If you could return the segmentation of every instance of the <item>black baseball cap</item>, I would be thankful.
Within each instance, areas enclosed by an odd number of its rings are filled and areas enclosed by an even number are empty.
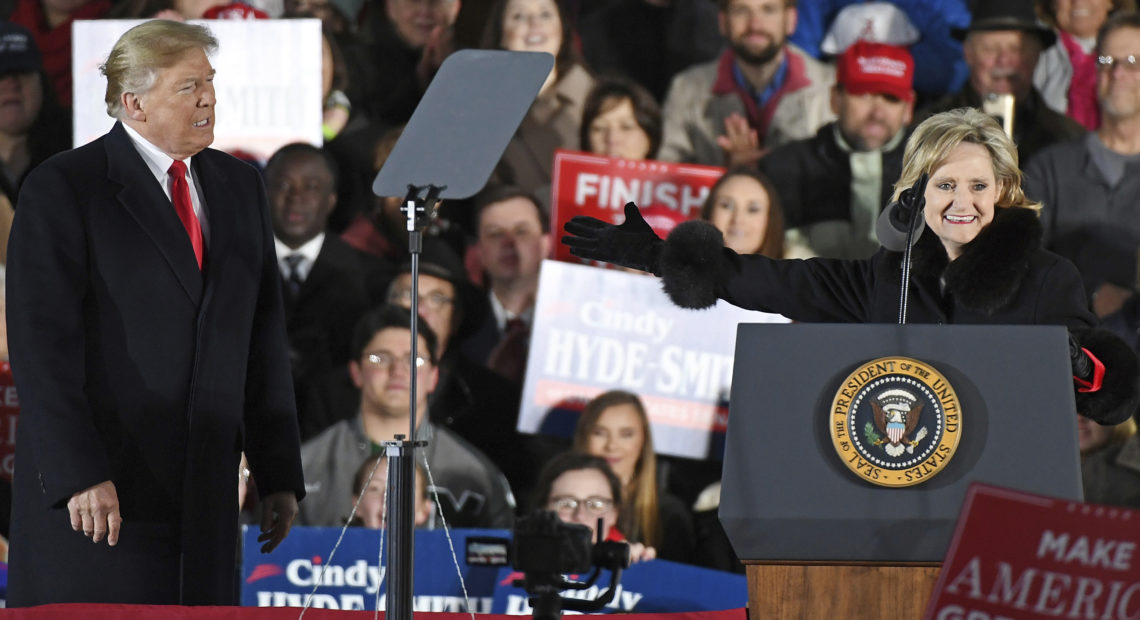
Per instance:
[[[7,21],[0,21],[0,75],[15,73],[26,73],[39,72],[42,68],[42,58],[39,50],[30,32],[20,25]]]

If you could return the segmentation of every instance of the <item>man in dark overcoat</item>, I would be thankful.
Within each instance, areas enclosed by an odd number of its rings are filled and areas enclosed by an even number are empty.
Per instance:
[[[17,444],[8,605],[21,606],[62,602],[106,602],[152,604],[233,604],[239,460],[244,449],[262,501],[262,551],[270,550],[286,537],[304,491],[281,297],[265,191],[255,169],[207,146],[213,141],[214,107],[213,69],[207,56],[218,44],[204,27],[157,20],[131,28],[115,45],[105,65],[108,113],[119,120],[109,133],[87,145],[51,158],[28,175],[19,201],[8,255],[8,314],[11,358],[22,405]]]

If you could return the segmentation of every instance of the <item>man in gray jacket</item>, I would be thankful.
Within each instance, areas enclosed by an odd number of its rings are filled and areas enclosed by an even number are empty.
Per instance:
[[[357,325],[352,338],[352,361],[348,364],[353,381],[361,390],[360,412],[355,417],[337,423],[301,446],[301,457],[308,500],[300,506],[299,524],[314,526],[340,526],[347,520],[352,504],[354,473],[364,460],[383,450],[382,441],[393,440],[396,434],[407,435],[410,425],[409,402],[410,374],[414,368],[418,375],[416,394],[416,438],[429,442],[426,448],[416,450],[416,461],[429,473],[429,500],[440,499],[436,517],[441,510],[449,527],[509,528],[513,523],[515,502],[505,477],[484,454],[447,429],[433,425],[427,415],[427,398],[438,382],[436,336],[424,322],[420,321],[416,360],[411,360],[410,312],[390,304],[366,314]]]
[[[1115,14],[1103,27],[1097,45],[1098,58],[1097,90],[1102,123],[1099,129],[1073,141],[1056,145],[1039,153],[1026,165],[1024,185],[1027,195],[1044,203],[1041,218],[1047,247],[1073,261],[1080,268],[1087,289],[1093,297],[1094,310],[1102,317],[1112,313],[1132,294],[1137,282],[1137,254],[1140,243],[1140,65],[1135,60],[1140,54],[1140,12]]]
[[[809,138],[824,124],[835,119],[830,104],[830,90],[835,81],[834,70],[786,42],[795,29],[797,19],[796,0],[719,0],[719,23],[721,32],[729,40],[729,48],[714,62],[696,66],[678,75],[674,80],[664,104],[664,134],[659,156],[660,160],[732,167],[753,164],[769,149],[793,140]]]

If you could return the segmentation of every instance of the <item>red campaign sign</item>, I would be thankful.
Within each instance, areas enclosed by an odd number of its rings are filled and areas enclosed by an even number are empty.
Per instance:
[[[924,617],[930,620],[1002,620],[1060,617],[1105,620],[1140,618],[1140,511],[1055,499],[974,483],[968,491],[951,545]]]
[[[576,215],[584,215],[615,223],[624,222],[624,205],[631,201],[636,203],[654,230],[660,228],[654,218],[673,221],[660,223],[667,229],[680,220],[696,218],[710,188],[726,171],[721,167],[670,163],[651,160],[628,160],[559,149],[555,152],[552,186],[552,229],[557,237],[561,237],[564,223]],[[582,261],[571,255],[565,245],[557,243],[554,259],[578,263]]]
[[[0,477],[11,482],[14,460],[16,425],[19,412],[19,403],[10,364],[8,361],[0,362]]]

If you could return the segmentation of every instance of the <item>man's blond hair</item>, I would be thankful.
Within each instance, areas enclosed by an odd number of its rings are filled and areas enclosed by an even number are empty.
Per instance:
[[[161,70],[174,65],[190,50],[201,49],[208,55],[214,53],[218,46],[217,40],[205,27],[167,20],[151,20],[130,29],[118,39],[105,62],[100,67],[100,71],[107,79],[105,99],[107,114],[115,118],[121,118],[122,110],[121,98],[124,93],[133,93],[141,97],[153,87]]]

